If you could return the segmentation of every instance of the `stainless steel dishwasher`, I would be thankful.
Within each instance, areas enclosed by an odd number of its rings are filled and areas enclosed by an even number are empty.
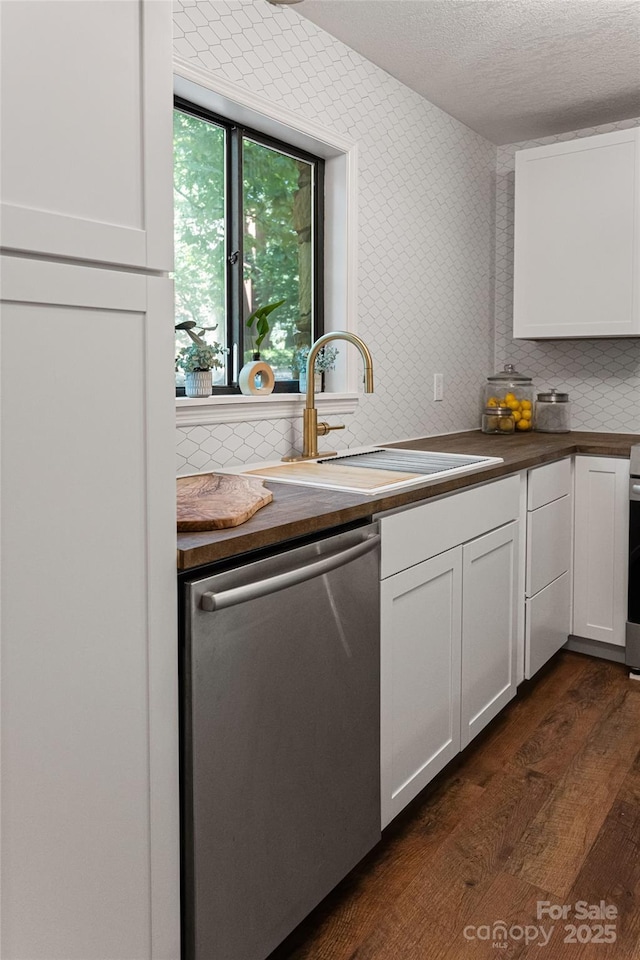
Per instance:
[[[220,572],[211,571],[183,583],[184,625],[181,647],[182,718],[182,836],[184,960],[263,960],[380,839],[379,721],[379,533],[375,522]]]

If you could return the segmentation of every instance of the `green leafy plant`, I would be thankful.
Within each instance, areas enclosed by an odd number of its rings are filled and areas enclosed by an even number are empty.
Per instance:
[[[339,352],[337,348],[329,347],[324,347],[319,350],[314,363],[314,373],[321,373],[334,369],[337,356]],[[293,357],[293,367],[300,372],[305,371],[310,350],[308,346],[295,351]]]
[[[247,319],[246,324],[252,331],[253,338],[253,326],[255,322],[255,333],[257,334],[254,339],[254,350],[258,353],[261,345],[269,333],[270,327],[268,319],[269,315],[275,310],[283,305],[287,301],[282,300],[265,305],[254,310]]]
[[[196,333],[195,329],[197,325],[194,321],[185,321],[175,326],[176,331],[184,331],[193,342],[181,349],[176,359],[176,367],[186,373],[198,371],[206,371],[216,368],[222,368],[222,363],[218,358],[224,351],[219,343],[208,344],[204,338],[205,333],[216,330],[218,326],[210,327],[200,327]]]
[[[176,365],[186,373],[198,371],[207,371],[215,368],[219,368],[223,365],[218,358],[222,351],[219,344],[210,345],[208,344],[199,345],[194,343],[187,347],[184,347],[180,352],[176,360]]]

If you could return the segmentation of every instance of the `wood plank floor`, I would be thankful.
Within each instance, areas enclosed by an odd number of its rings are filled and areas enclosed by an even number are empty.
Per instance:
[[[624,666],[562,651],[483,734],[388,828],[379,846],[357,867],[272,956],[269,960],[455,960],[498,956],[555,960],[640,960],[640,682],[630,680]],[[615,919],[577,916],[576,905],[583,900],[589,905],[605,903],[618,911]],[[564,919],[537,915],[539,901],[566,911]]]

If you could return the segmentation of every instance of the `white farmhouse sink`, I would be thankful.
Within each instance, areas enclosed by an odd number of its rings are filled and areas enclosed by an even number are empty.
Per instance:
[[[316,460],[257,466],[243,471],[267,480],[341,490],[368,495],[374,495],[391,490],[400,489],[475,471],[496,463],[503,462],[502,458],[471,455],[453,454],[429,451],[376,447],[350,452],[332,457],[321,457]]]

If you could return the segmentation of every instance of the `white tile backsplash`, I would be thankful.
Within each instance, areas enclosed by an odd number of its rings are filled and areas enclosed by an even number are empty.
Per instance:
[[[492,278],[495,147],[295,12],[292,8],[270,6],[265,0],[217,0],[210,2],[179,0],[175,5],[175,52],[201,68],[359,141],[359,333],[371,348],[375,366],[376,393],[362,397],[357,413],[344,419],[347,429],[327,437],[331,449],[475,427],[479,418],[478,401],[480,384],[492,368]],[[182,473],[282,455],[299,444],[299,421],[281,420],[219,426],[177,428],[178,471]],[[433,373],[444,374],[444,401],[433,402]]]
[[[327,438],[331,449],[474,428],[479,424],[479,392],[485,376],[509,361],[534,377],[535,387],[563,387],[571,396],[575,429],[640,432],[640,340],[561,341],[537,343],[511,339],[513,268],[513,193],[515,152],[525,147],[640,125],[640,118],[527,142],[495,147],[291,9],[271,6],[264,0],[176,0],[174,5],[175,51],[197,66],[359,141],[359,331],[374,355],[376,392],[361,399],[357,413],[344,419],[348,428]],[[179,474],[281,456],[300,445],[300,421],[279,420],[177,428],[177,467]],[[444,401],[433,402],[433,373],[444,375]]]

